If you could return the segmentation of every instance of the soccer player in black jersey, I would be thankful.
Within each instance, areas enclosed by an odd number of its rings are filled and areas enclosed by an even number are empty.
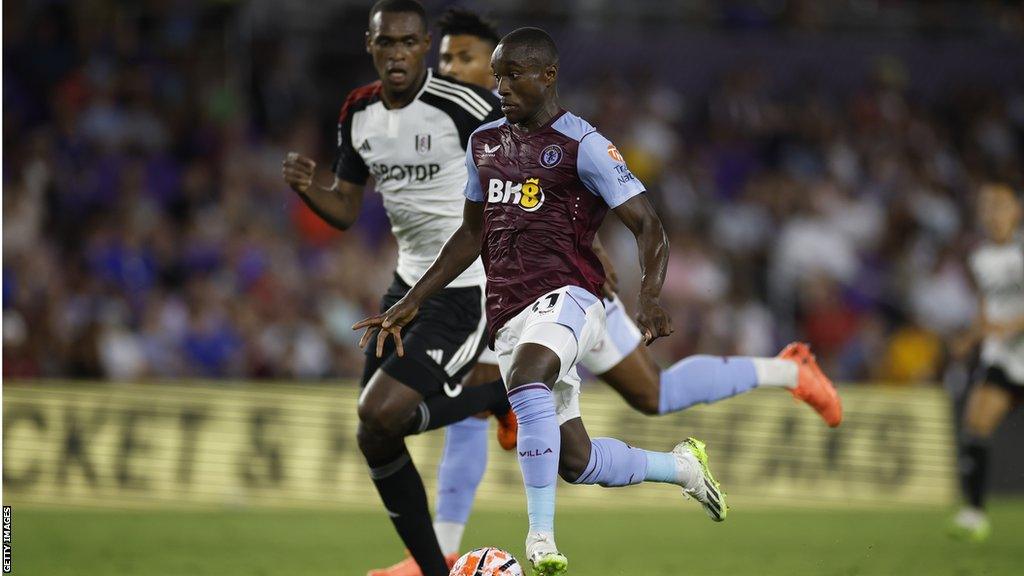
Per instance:
[[[349,93],[338,119],[338,148],[330,187],[314,182],[316,164],[312,159],[290,152],[283,165],[284,179],[308,206],[330,224],[343,229],[352,225],[359,213],[365,185],[372,175],[376,190],[382,195],[400,251],[394,281],[381,303],[382,312],[399,300],[436,257],[445,241],[461,222],[462,191],[466,180],[465,147],[470,134],[482,124],[500,117],[496,97],[489,91],[434,74],[425,63],[431,42],[423,6],[413,0],[379,0],[371,10],[365,45],[380,79]],[[454,558],[446,559],[440,550],[431,522],[422,480],[406,448],[404,436],[459,421],[482,410],[507,411],[509,405],[501,381],[471,387],[460,384],[484,346],[483,271],[479,261],[423,305],[418,323],[408,325],[397,348],[389,345],[368,350],[359,403],[358,443],[391,520],[408,550],[427,576],[445,576]]]

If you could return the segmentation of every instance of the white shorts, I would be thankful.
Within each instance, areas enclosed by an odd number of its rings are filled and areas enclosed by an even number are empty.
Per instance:
[[[1024,383],[1024,334],[1019,334],[1010,338],[987,337],[982,343],[981,361],[983,365],[997,367],[1001,369],[1012,381]]]
[[[533,343],[547,347],[558,355],[561,361],[558,377],[553,388],[559,425],[580,416],[579,398],[580,388],[580,379],[575,367],[585,352],[592,349],[601,339],[605,326],[604,306],[598,298],[582,288],[574,286],[566,286],[545,294],[510,320],[498,330],[495,340],[495,349],[502,378],[506,380],[511,367],[513,354],[518,344]]]
[[[476,361],[479,364],[498,365],[497,355],[496,352],[486,345]]]
[[[594,375],[601,375],[613,368],[640,345],[642,337],[639,329],[629,316],[621,300],[616,294],[612,300],[604,299],[606,319],[606,328],[598,344],[583,356],[581,364]]]

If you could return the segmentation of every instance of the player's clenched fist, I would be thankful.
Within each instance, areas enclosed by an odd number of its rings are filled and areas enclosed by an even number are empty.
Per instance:
[[[316,163],[311,159],[294,152],[289,152],[284,160],[282,171],[285,182],[294,190],[299,193],[305,193],[307,189],[311,186],[313,177],[316,167]]]
[[[674,331],[671,325],[671,319],[667,312],[656,302],[652,300],[641,299],[639,310],[637,316],[637,322],[643,336],[645,344],[649,345],[658,338],[670,335]]]

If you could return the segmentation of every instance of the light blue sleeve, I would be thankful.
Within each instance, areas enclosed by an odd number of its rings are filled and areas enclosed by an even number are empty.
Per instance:
[[[629,170],[618,151],[610,141],[595,130],[583,137],[578,147],[577,167],[579,178],[591,192],[603,198],[610,208],[615,208],[635,196],[645,191],[645,187]]]
[[[479,173],[478,169],[474,161],[472,151],[472,137],[467,141],[466,152],[467,182],[464,190],[464,194],[467,199],[474,202],[484,202],[484,195],[480,186]]]

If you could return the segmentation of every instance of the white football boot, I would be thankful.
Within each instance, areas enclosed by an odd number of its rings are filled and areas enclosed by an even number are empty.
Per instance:
[[[559,553],[552,534],[541,532],[530,532],[526,540],[526,554],[532,566],[535,576],[561,576],[567,573],[568,559]]]
[[[950,535],[957,538],[973,542],[981,542],[985,540],[989,537],[991,530],[991,526],[986,513],[982,510],[971,507],[964,507],[960,511],[954,518],[949,529]]]
[[[712,520],[720,522],[725,520],[728,510],[726,495],[721,489],[720,485],[714,478],[708,465],[708,459],[705,444],[701,441],[691,437],[676,446],[672,452],[676,459],[677,467],[677,483],[682,487],[684,495],[688,498],[693,498],[702,504],[705,511]]]

